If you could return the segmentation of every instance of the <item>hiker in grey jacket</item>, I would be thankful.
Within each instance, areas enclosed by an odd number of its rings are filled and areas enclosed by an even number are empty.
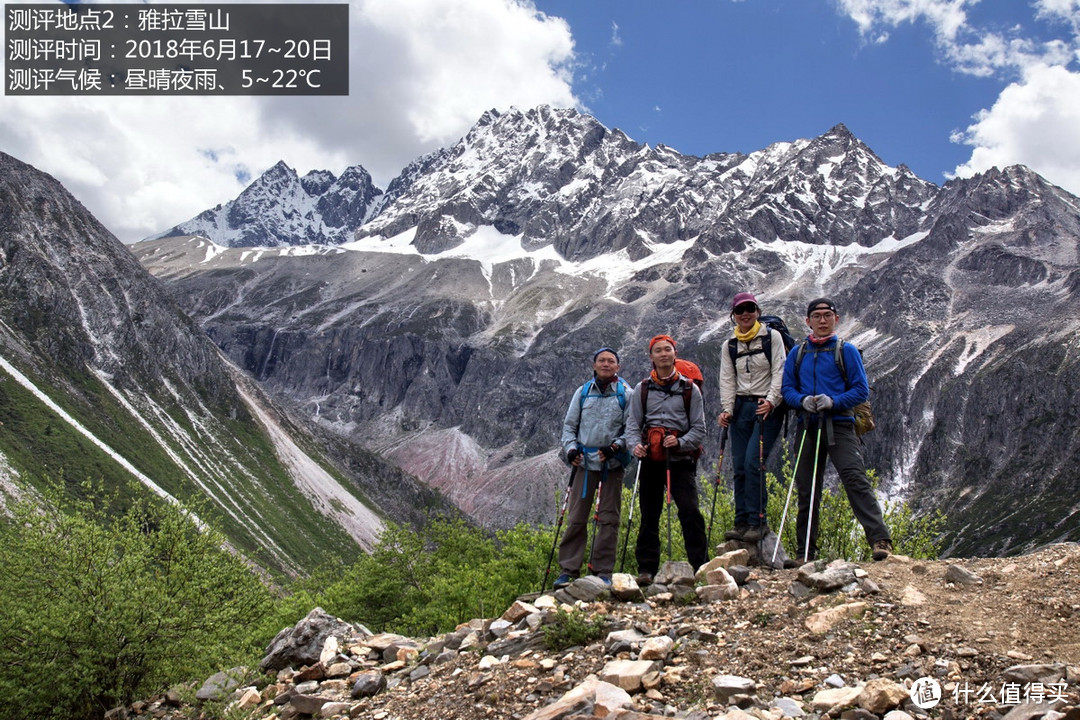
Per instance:
[[[697,386],[675,369],[676,350],[675,341],[668,335],[659,335],[651,339],[648,352],[654,368],[650,376],[636,386],[629,404],[630,409],[625,436],[627,445],[640,462],[639,489],[641,524],[635,550],[639,574],[638,585],[647,585],[652,582],[660,564],[659,523],[666,495],[676,502],[688,560],[695,570],[708,561],[708,552],[704,520],[698,508],[698,492],[696,482],[697,458],[706,430],[702,396]]]
[[[564,456],[576,469],[567,492],[571,493],[567,510],[568,524],[559,548],[559,562],[562,572],[553,584],[555,588],[565,587],[578,577],[585,554],[590,509],[596,494],[598,503],[597,526],[588,567],[591,572],[610,584],[615,562],[624,470],[620,457],[626,459],[625,428],[631,392],[625,382],[618,377],[619,361],[616,351],[605,347],[593,355],[594,377],[575,391],[565,415],[561,440]]]

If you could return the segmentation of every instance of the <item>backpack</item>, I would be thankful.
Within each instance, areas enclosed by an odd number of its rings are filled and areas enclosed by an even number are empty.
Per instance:
[[[699,390],[703,393],[704,378],[699,366],[688,360],[677,358],[675,364],[675,369],[685,379],[691,380],[693,384],[698,386]],[[693,388],[691,384],[685,383],[681,393],[689,424]],[[649,391],[649,377],[642,382],[641,389],[641,411],[643,421],[647,411],[647,399]],[[704,447],[700,446],[686,454],[697,460],[704,452]],[[663,460],[663,456],[654,456],[651,442],[646,444],[650,447],[650,459]]]
[[[852,408],[856,435],[859,437],[875,429],[876,425],[869,399]],[[848,381],[842,350],[845,343],[842,339],[838,338],[833,351],[834,360],[839,369],[846,388]],[[799,346],[795,360],[794,373],[796,387],[800,387],[799,374],[801,362],[807,350],[808,340],[804,340]],[[857,347],[861,357],[863,351]]]
[[[772,364],[772,332],[767,332],[761,339],[761,348],[740,353],[738,351],[738,340],[732,337],[728,342],[728,351],[734,366],[737,358],[760,353],[764,353],[770,365]],[[778,331],[781,337],[787,354],[797,342],[790,332],[783,319],[774,315],[761,315],[758,320],[769,329]]]

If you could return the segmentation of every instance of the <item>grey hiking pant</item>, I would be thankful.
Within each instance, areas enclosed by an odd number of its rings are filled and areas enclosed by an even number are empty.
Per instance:
[[[794,475],[798,491],[797,540],[798,546],[797,559],[815,559],[820,517],[820,506],[826,456],[831,460],[838,473],[854,515],[863,528],[868,542],[871,546],[878,540],[889,539],[890,533],[883,520],[882,513],[866,473],[859,440],[851,422],[833,422],[833,445],[828,445],[827,428],[814,424],[802,426],[796,438],[796,446],[803,449]],[[815,443],[817,443],[817,477],[813,488],[814,504],[809,548],[805,547],[810,513],[811,477],[814,469]]]
[[[589,470],[586,475],[584,467],[576,468],[571,486],[567,512],[567,525],[560,545],[558,562],[563,572],[576,577],[586,559],[588,528],[591,521],[595,494],[601,481],[599,516],[597,531],[592,550],[591,574],[611,576],[615,565],[624,473],[624,468],[608,470],[605,477],[602,470]],[[583,486],[588,480],[583,497]]]

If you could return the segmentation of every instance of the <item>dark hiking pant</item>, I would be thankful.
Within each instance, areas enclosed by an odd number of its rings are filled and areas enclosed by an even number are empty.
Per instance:
[[[802,449],[795,475],[798,493],[797,540],[798,546],[797,559],[815,559],[820,516],[820,505],[826,457],[830,459],[838,473],[854,515],[863,528],[869,544],[890,537],[864,466],[860,444],[852,423],[836,421],[833,425],[833,445],[828,444],[828,428],[814,424],[801,427],[796,439],[796,446]],[[813,521],[810,531],[809,547],[806,542],[811,510],[811,485],[815,456],[815,445],[817,452],[817,474],[813,487]]]
[[[578,576],[585,557],[589,524],[592,519],[595,494],[602,480],[604,485],[600,489],[599,519],[593,544],[590,570],[593,574],[611,576],[615,564],[624,472],[621,467],[604,473],[600,470],[590,470],[586,473],[584,468],[577,468],[570,487],[567,514],[568,523],[559,547],[558,561],[562,571],[574,577]],[[585,489],[584,498],[582,491],[584,485]]]
[[[771,413],[763,422],[759,422],[756,415],[757,403],[756,398],[736,397],[734,411],[729,428],[733,466],[734,499],[735,511],[734,524],[754,526],[765,523],[761,518],[764,514],[767,498],[761,466],[761,450],[759,438],[764,433],[764,458],[767,458],[781,431],[783,419],[778,413]]]
[[[635,555],[639,572],[646,572],[655,575],[659,569],[661,548],[659,528],[661,516],[665,510],[666,494],[666,479],[665,462],[644,459],[639,473],[639,493],[641,525],[636,544]],[[704,519],[698,507],[699,498],[696,477],[697,461],[681,459],[670,463],[672,498],[678,509],[678,518],[682,529],[687,557],[695,571],[708,561],[708,553]]]

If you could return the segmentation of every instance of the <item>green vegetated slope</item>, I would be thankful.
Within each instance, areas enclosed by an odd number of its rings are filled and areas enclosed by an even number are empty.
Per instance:
[[[205,521],[221,530],[237,550],[272,573],[299,574],[330,559],[349,559],[362,550],[344,529],[318,511],[297,487],[275,452],[271,439],[243,404],[210,409],[205,405],[192,409],[175,401],[152,401],[144,396],[136,409],[147,423],[143,423],[93,374],[36,373],[24,366],[21,371],[41,390],[96,437],[172,497],[194,506]],[[99,480],[125,497],[133,494],[132,472],[79,431],[5,371],[0,373],[0,450],[24,483],[32,486],[62,478],[69,491],[77,493],[85,480]],[[346,488],[351,485],[325,461],[321,464]],[[145,494],[154,492],[144,484]]]

